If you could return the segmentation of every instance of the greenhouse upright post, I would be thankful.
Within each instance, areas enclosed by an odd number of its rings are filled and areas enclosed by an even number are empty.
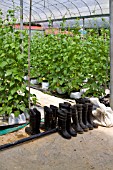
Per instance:
[[[113,0],[109,0],[109,7],[110,11],[109,9],[110,13],[110,106],[113,110]]]
[[[23,30],[23,0],[20,0],[20,30]]]
[[[20,0],[20,30],[23,30],[23,0]],[[20,36],[22,40],[22,42],[20,46],[21,48],[22,54],[23,52],[23,35],[21,31]]]
[[[29,110],[30,108],[30,56],[31,52],[30,54],[31,48],[31,20],[32,6],[32,0],[30,0],[30,4],[29,13],[29,30],[28,43],[28,82],[29,96],[29,100],[28,98],[29,102]]]

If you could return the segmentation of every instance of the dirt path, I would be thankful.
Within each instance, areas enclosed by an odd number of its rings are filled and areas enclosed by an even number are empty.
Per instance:
[[[3,151],[0,152],[0,170],[88,170],[92,169],[99,170],[113,170],[113,127],[109,128],[99,127],[99,128],[85,133],[80,135],[79,133],[77,137],[74,137],[70,140],[63,139],[58,133],[57,133],[38,139],[7,150]]]

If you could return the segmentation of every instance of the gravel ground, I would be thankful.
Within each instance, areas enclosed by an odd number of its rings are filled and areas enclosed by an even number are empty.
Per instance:
[[[110,128],[100,127],[96,129],[86,132],[83,134],[78,134],[77,137],[73,137],[69,140],[67,140],[63,138],[57,133],[52,134],[33,141],[29,142],[23,144],[0,152],[0,170],[75,170],[88,170],[92,169],[99,170],[113,170],[113,127]]]

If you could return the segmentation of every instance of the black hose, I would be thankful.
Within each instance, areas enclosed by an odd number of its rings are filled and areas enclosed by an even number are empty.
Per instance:
[[[45,136],[56,132],[58,130],[56,128],[48,131],[47,131],[37,134],[31,136],[26,138],[21,139],[11,143],[5,144],[0,146],[0,151],[3,151],[4,150],[12,147],[26,142],[31,140]]]
[[[4,125],[0,126],[0,130],[4,130],[10,128],[18,127],[18,126],[26,124],[27,123],[19,123],[21,124],[16,124],[8,125]]]

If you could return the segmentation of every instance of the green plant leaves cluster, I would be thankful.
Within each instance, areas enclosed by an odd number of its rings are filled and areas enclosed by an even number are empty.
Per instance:
[[[16,20],[14,17],[14,11],[9,10],[5,19],[2,19],[2,12],[0,11],[0,60],[0,114],[9,114],[13,112],[17,115],[22,111],[24,111],[27,106],[28,108],[28,93],[26,89],[26,84],[24,78],[25,73],[27,69],[26,65],[27,61],[27,49],[28,45],[27,40],[27,34],[24,32],[22,32],[22,37],[21,39],[21,35],[20,37],[21,31],[17,30],[14,30],[13,25],[14,25]],[[22,45],[24,50],[22,52]],[[23,41],[22,42],[22,38],[25,40]]]
[[[92,95],[97,96],[101,95],[104,91],[108,84],[109,78],[109,71],[110,67],[109,60],[109,29],[101,29],[101,34],[99,37],[98,31],[93,29],[87,30],[87,34],[82,37],[80,33],[76,29],[72,31],[74,36],[65,35],[67,34],[60,33],[56,35],[52,34],[42,36],[38,34],[35,35],[32,41],[32,46],[31,51],[32,55],[31,60],[32,69],[31,70],[32,76],[37,77],[39,82],[41,82],[45,79],[49,80],[50,85],[50,89],[55,90],[58,88],[69,93],[74,90],[79,90],[82,88],[88,88],[86,95]],[[87,79],[87,83],[83,82]]]

